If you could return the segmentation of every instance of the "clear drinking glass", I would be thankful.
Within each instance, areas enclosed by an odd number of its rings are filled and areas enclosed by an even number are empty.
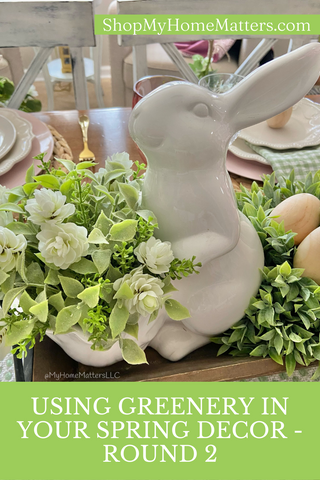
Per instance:
[[[133,95],[132,108],[145,96],[160,86],[166,83],[174,81],[186,81],[185,79],[174,76],[162,75],[157,75],[151,76],[144,77],[140,79],[134,84],[133,91]]]
[[[204,77],[199,80],[198,85],[205,87],[214,92],[220,94],[224,93],[233,88],[237,84],[241,82],[245,78],[239,75],[226,73],[210,73]]]

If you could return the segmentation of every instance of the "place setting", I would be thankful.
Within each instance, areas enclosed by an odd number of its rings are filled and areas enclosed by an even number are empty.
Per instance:
[[[226,161],[228,172],[254,180],[261,181],[262,175],[271,174],[274,170],[277,178],[288,177],[294,167],[297,179],[304,179],[307,173],[311,171],[316,172],[320,167],[320,105],[306,98],[304,98],[295,105],[289,109],[270,119],[239,131],[237,137],[229,147]]]
[[[8,188],[12,188],[22,184],[27,170],[33,162],[36,175],[40,170],[41,161],[33,158],[42,152],[46,152],[45,160],[50,160],[54,146],[54,140],[50,130],[46,125],[33,115],[24,111],[5,108],[0,108],[0,184]]]

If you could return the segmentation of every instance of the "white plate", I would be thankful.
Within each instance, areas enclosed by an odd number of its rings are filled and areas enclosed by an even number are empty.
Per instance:
[[[2,175],[10,170],[14,165],[18,163],[26,157],[29,153],[31,149],[32,145],[32,141],[34,137],[32,130],[32,125],[29,121],[24,118],[21,118],[18,113],[13,110],[9,109],[1,109],[1,115],[5,116],[14,126],[16,130],[17,134],[16,142],[12,148],[7,155],[3,157],[0,161],[0,175]]]
[[[252,144],[264,146],[278,150],[294,148],[298,149],[310,146],[314,146],[320,144],[320,105],[317,104],[305,98],[303,98],[299,103],[294,106],[292,115],[288,123],[282,129],[273,129],[268,126],[266,121],[247,128],[240,131],[238,136]]]
[[[1,109],[0,112],[0,159],[4,157],[10,150],[14,144],[16,139],[16,131],[13,125],[10,120],[5,117],[2,113],[4,109]]]
[[[230,151],[239,158],[251,161],[262,163],[262,164],[269,165],[268,161],[264,158],[255,152],[246,144],[244,140],[238,137],[229,147],[229,151]]]

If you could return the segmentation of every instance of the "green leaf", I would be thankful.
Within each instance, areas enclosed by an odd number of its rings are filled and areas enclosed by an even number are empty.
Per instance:
[[[25,193],[25,194],[29,196],[33,194],[33,193],[38,187],[40,185],[35,182],[32,183],[26,183],[23,185],[23,189]]]
[[[17,271],[13,270],[2,284],[1,287],[2,292],[5,294],[10,290],[13,289],[15,281],[16,276],[16,272]]]
[[[2,285],[9,277],[9,275],[1,270],[0,271],[0,285]]]
[[[153,311],[150,316],[149,319],[148,323],[152,323],[157,318],[159,313],[159,309],[158,309],[154,311]],[[129,320],[128,321],[129,323]]]
[[[65,159],[61,159],[55,158],[55,160],[62,164],[68,171],[69,172],[74,171],[76,167],[76,165],[73,161]]]
[[[5,294],[2,305],[3,313],[4,316],[6,316],[13,302],[26,288],[26,286],[22,286],[24,287],[20,287],[14,288],[10,290]]]
[[[118,186],[119,186],[119,190],[123,196],[125,198],[126,202],[131,209],[134,210],[139,198],[139,192],[132,186],[128,184],[123,184],[119,183]]]
[[[165,301],[165,308],[168,315],[171,319],[178,321],[188,318],[190,318],[190,314],[187,308],[183,306],[177,301],[172,299],[169,299]]]
[[[12,325],[11,330],[10,332],[6,334],[5,339],[5,344],[8,346],[12,346],[22,341],[32,333],[34,327],[35,319],[30,319],[32,320],[23,320],[16,322]]]
[[[94,264],[95,265],[97,269],[99,274],[101,275],[106,271],[110,264],[111,254],[112,256],[112,251],[108,249],[104,250],[96,250],[92,253],[92,257]]]
[[[123,282],[120,288],[114,296],[115,299],[131,299],[135,296],[134,295],[132,291],[127,282]]]
[[[109,319],[109,323],[111,330],[112,338],[114,338],[118,336],[125,328],[127,321],[129,317],[129,312],[124,306],[120,307],[119,306],[117,302],[112,311]]]
[[[114,294],[113,285],[112,283],[105,283],[101,285],[100,292],[100,298],[102,298],[107,304],[111,303]]]
[[[275,333],[276,333],[274,329],[273,329],[271,330],[270,330],[264,334],[259,337],[262,340],[268,341],[273,339],[275,335]]]
[[[256,208],[252,205],[248,203],[245,203],[243,210],[243,213],[248,217],[255,217],[257,216],[257,212]]]
[[[60,187],[60,191],[63,195],[67,196],[72,188],[74,183],[74,181],[73,179],[69,179],[62,183],[62,185]]]
[[[8,202],[17,204],[18,202],[26,196],[24,190],[22,186],[18,186],[11,189],[8,197]]]
[[[107,235],[108,234],[113,223],[109,218],[107,218],[104,212],[101,212],[96,222],[95,227],[99,229],[103,234],[103,235]]]
[[[88,240],[89,243],[94,244],[108,244],[108,242],[103,234],[100,229],[96,228],[94,228],[89,235]]]
[[[293,353],[290,353],[292,354],[286,356],[285,362],[286,366],[286,370],[289,377],[292,375],[295,369],[296,365],[296,361]]]
[[[273,307],[268,307],[263,310],[260,310],[259,314],[259,318],[258,320],[261,324],[265,322],[266,322],[270,325],[274,325],[274,311]]]
[[[138,323],[140,318],[140,316],[138,312],[133,313],[135,314],[130,314],[128,319],[127,321],[127,325],[130,324],[130,325],[134,325]]]
[[[24,291],[21,296],[19,302],[19,304],[22,309],[24,313],[28,314],[31,307],[37,305],[37,302],[31,298],[29,294],[25,291]]]
[[[283,347],[283,339],[281,335],[277,334],[274,339],[274,346],[278,354],[280,355],[281,352]]]
[[[217,356],[223,355],[222,354],[227,352],[231,347],[231,345],[222,344],[217,353]]]
[[[314,346],[316,347],[312,347],[312,349],[313,357],[318,360],[320,360],[320,346]]]
[[[58,312],[64,308],[65,306],[64,300],[62,294],[61,290],[60,292],[49,297],[48,301],[50,305],[52,305]]]
[[[119,269],[112,266],[112,264],[110,264],[107,274],[107,276],[106,278],[110,280],[111,283],[115,282],[118,279],[122,277],[122,274]]]
[[[0,205],[0,211],[9,211],[17,213],[24,213],[24,211],[21,207],[16,204],[12,203],[7,203]]]
[[[319,378],[320,376],[320,361],[319,364],[311,379],[311,380],[315,380]]]
[[[86,303],[90,308],[94,308],[98,303],[99,302],[100,284],[99,284],[92,287],[87,288],[77,295],[77,299],[78,298]]]
[[[113,225],[110,230],[111,238],[111,240],[116,241],[129,241],[133,239],[136,233],[137,225],[137,221],[128,219]]]
[[[92,261],[89,260],[83,257],[80,261],[73,264],[69,267],[71,270],[77,273],[85,275],[88,274],[94,273],[98,273],[97,269]]]
[[[167,294],[174,291],[179,291],[171,284],[173,283],[169,283],[169,284],[164,286],[163,289],[162,288],[164,294]]]
[[[53,175],[47,174],[43,174],[45,175],[40,175],[33,177],[36,182],[41,185],[45,188],[54,189],[59,190],[60,186],[59,180],[55,177]]]
[[[267,346],[265,344],[257,346],[254,350],[251,351],[250,356],[263,356],[266,352],[267,350]]]
[[[97,165],[97,163],[89,161],[81,161],[83,162],[79,162],[76,166],[76,170],[79,170],[88,169]]]
[[[103,193],[104,195],[104,200],[108,200],[113,206],[115,202],[115,200],[114,198],[105,186],[101,185],[95,185],[95,189],[99,192]]]
[[[236,342],[241,339],[243,333],[241,329],[237,329],[233,331],[229,339],[229,342],[230,344]]]
[[[47,276],[44,281],[45,284],[47,284],[55,286],[59,285],[60,282],[59,277],[57,270],[54,270],[50,268],[48,272]]]
[[[33,181],[33,177],[35,173],[34,172],[34,164],[32,163],[30,167],[27,170],[25,178],[25,183],[32,183]]]
[[[74,325],[80,320],[81,314],[81,310],[75,306],[68,306],[70,307],[66,307],[59,311],[56,321],[56,327],[55,334],[61,334],[65,333]]]
[[[301,337],[293,332],[292,331],[289,335],[289,337],[293,342],[300,343],[302,341]]]
[[[135,342],[135,341],[128,339],[123,339],[122,341],[122,345],[121,349],[122,351],[122,355],[125,361],[130,364],[135,365],[139,364],[148,363],[144,352]]]
[[[269,355],[271,359],[280,365],[283,365],[283,360],[282,356],[278,354],[276,350],[274,348],[270,348],[269,351]]]
[[[286,301],[290,302],[291,301],[295,299],[299,294],[299,290],[300,292],[299,286],[295,283],[294,283],[290,285],[290,289],[287,295],[286,296]]]
[[[30,313],[34,315],[38,318],[40,322],[44,323],[47,321],[48,315],[48,300],[46,300],[33,306],[29,309]]]
[[[59,274],[59,279],[64,292],[65,293],[67,297],[73,298],[77,298],[78,296],[84,289],[83,285],[77,280],[73,278],[61,276]]]
[[[39,264],[35,262],[32,262],[28,267],[26,273],[27,278],[29,283],[34,284],[43,284],[44,282],[44,274]]]
[[[31,235],[35,233],[31,228],[29,224],[28,223],[16,222],[12,222],[5,226],[17,235],[20,234],[27,235]]]
[[[105,182],[107,183],[118,178],[126,173],[125,167],[120,169],[116,169],[107,173],[105,176]]]
[[[124,331],[128,334],[132,336],[138,340],[139,327],[138,324],[127,324]]]
[[[154,225],[158,223],[157,219],[155,215],[152,211],[148,210],[139,210],[135,213],[142,218],[147,222],[149,222],[150,220],[151,225]]]
[[[291,268],[288,262],[286,262],[282,264],[280,268],[280,274],[284,276],[284,277],[288,277],[291,273]]]

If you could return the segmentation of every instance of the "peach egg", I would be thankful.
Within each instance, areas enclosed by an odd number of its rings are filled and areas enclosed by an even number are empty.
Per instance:
[[[292,113],[292,107],[290,107],[290,108],[279,114],[267,120],[267,123],[270,128],[277,129],[284,127],[287,124],[291,117]]]
[[[318,227],[307,236],[301,243],[297,249],[296,253],[294,257],[294,268],[303,268],[304,270],[303,276],[308,277],[315,281],[316,283],[320,284],[320,254],[319,256],[320,248],[320,227]]]
[[[294,238],[295,242],[295,245],[299,245],[303,240],[308,235],[320,225],[320,200],[313,195],[306,193],[302,193],[289,197],[275,207],[271,215],[276,216],[275,220],[279,223],[283,221],[286,231],[291,230],[297,234]]]

